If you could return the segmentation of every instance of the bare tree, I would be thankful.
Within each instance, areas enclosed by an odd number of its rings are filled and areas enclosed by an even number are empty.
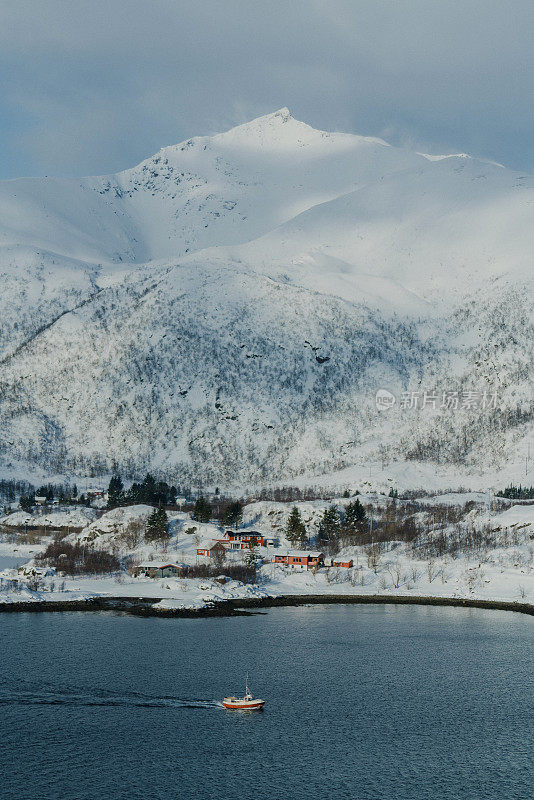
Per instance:
[[[210,550],[210,558],[212,562],[217,569],[221,569],[223,565],[226,560],[227,554],[226,550],[223,544],[217,542]]]
[[[432,583],[435,578],[437,577],[439,570],[434,560],[433,559],[429,559],[426,565],[426,571],[429,583]]]
[[[367,564],[370,569],[372,569],[375,574],[377,574],[381,556],[380,546],[378,544],[374,544],[369,546],[365,549],[365,553],[367,557]]]
[[[391,578],[394,588],[398,589],[402,580],[402,570],[400,562],[396,561],[388,566],[387,571]]]
[[[131,520],[124,529],[122,533],[121,538],[129,549],[132,550],[136,549],[142,541],[144,526],[140,520]]]

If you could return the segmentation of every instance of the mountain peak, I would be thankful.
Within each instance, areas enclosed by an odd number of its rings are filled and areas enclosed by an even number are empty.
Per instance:
[[[284,107],[269,115],[273,118],[279,119],[283,122],[287,122],[291,118],[291,113],[288,107]]]
[[[293,149],[297,145],[301,146],[315,144],[331,136],[331,134],[314,128],[294,118],[286,106],[275,111],[239,125],[213,137],[214,141],[227,145],[234,143],[240,147],[255,149],[284,151]]]

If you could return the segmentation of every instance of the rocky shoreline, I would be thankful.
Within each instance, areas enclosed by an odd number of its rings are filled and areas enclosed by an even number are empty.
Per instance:
[[[25,612],[110,611],[117,613],[126,613],[144,617],[183,618],[187,617],[191,618],[225,616],[242,616],[260,612],[264,609],[313,605],[344,604],[358,605],[371,604],[445,606],[511,611],[534,616],[534,605],[529,603],[485,600],[470,598],[454,598],[426,596],[360,595],[333,595],[283,595],[275,597],[232,599],[208,604],[199,608],[155,608],[162,598],[122,597],[97,597],[81,600],[22,602],[6,603],[0,604],[0,612]]]

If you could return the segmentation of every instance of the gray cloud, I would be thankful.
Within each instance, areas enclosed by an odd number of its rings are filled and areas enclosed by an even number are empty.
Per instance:
[[[7,0],[0,6],[0,67],[2,79],[0,151],[0,176],[37,174],[70,175],[107,172],[129,167],[163,146],[193,135],[216,132],[287,104],[295,116],[318,127],[382,136],[390,141],[434,152],[466,151],[522,169],[534,170],[533,48],[534,18],[531,1],[467,0],[272,0],[268,3],[249,0]]]

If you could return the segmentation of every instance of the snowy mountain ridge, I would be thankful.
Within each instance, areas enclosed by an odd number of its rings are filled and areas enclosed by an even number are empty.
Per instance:
[[[519,475],[525,464],[518,447],[532,427],[532,254],[534,247],[534,179],[461,154],[439,158],[397,149],[378,139],[314,130],[283,109],[228,131],[166,147],[131,170],[99,178],[17,180],[0,182],[0,361],[1,458],[6,471],[23,466],[59,473],[108,473],[115,465],[132,476],[150,469],[184,480],[222,485],[282,480],[350,468],[364,472],[371,461],[387,465],[425,463],[484,482],[486,474]],[[441,407],[443,393],[498,395],[497,408]],[[401,396],[439,394],[440,402],[422,409],[402,408]],[[375,406],[376,390],[387,389],[397,397],[393,407],[382,413]]]

